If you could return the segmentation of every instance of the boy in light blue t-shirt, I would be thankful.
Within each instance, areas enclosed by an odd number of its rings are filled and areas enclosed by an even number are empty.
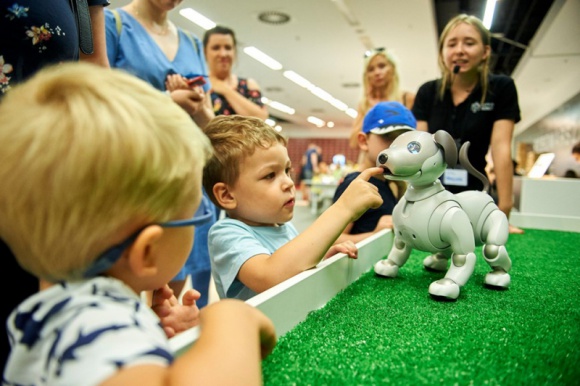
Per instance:
[[[352,258],[357,258],[357,248],[352,241],[335,244],[337,238],[348,223],[355,220],[370,208],[378,207],[382,201],[376,187],[367,182],[371,176],[382,173],[382,168],[375,167],[363,171],[345,192],[342,198],[325,211],[309,228],[299,235],[291,223],[295,202],[295,186],[290,176],[292,168],[286,146],[286,139],[260,119],[233,115],[216,117],[206,128],[205,132],[214,147],[214,155],[207,163],[203,174],[204,187],[212,201],[226,212],[228,217],[213,225],[209,233],[210,256],[217,290],[221,298],[236,298],[245,300],[276,285],[289,278],[316,265],[325,257],[329,257],[337,253],[345,253]]]

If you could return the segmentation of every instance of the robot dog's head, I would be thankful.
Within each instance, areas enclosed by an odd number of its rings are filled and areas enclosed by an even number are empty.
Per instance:
[[[435,134],[419,131],[410,131],[402,134],[394,140],[389,148],[382,151],[377,158],[377,166],[384,168],[384,177],[391,180],[404,180],[415,184],[432,183],[443,174],[447,166],[454,167],[457,163],[457,148],[451,135],[444,131],[439,130]]]

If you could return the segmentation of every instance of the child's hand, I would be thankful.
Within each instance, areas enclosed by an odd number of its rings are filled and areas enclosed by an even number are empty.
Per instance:
[[[226,339],[225,344],[232,350],[238,350],[243,360],[247,358],[247,353],[243,349],[244,345],[248,343],[247,338],[257,335],[260,347],[260,355],[262,359],[266,358],[273,350],[277,341],[276,331],[273,323],[267,316],[257,309],[240,300],[234,299],[224,299],[213,303],[204,308],[201,313],[201,322],[202,334],[200,340],[204,337],[204,329],[206,335],[211,331],[216,331],[213,335],[214,339]],[[234,362],[239,364],[240,358],[235,356]],[[252,346],[255,347],[255,343],[251,342]],[[213,346],[217,345],[214,341]]]
[[[351,218],[350,222],[357,220],[360,216],[370,208],[377,208],[381,205],[383,201],[376,186],[368,182],[371,176],[381,174],[383,173],[383,169],[379,167],[373,167],[365,170],[354,180],[351,183],[334,205],[338,205],[342,208],[351,212]]]
[[[201,295],[198,291],[191,289],[184,293],[182,300],[182,304],[179,303],[172,290],[167,285],[155,291],[154,290],[151,307],[160,319],[164,330],[168,338],[171,338],[177,334],[199,324],[199,315],[200,311],[196,304]]]
[[[345,253],[349,258],[356,259],[358,258],[358,249],[356,245],[351,241],[347,241],[333,245],[325,255],[324,259],[331,257],[338,253]]]
[[[374,232],[377,232],[384,229],[392,229],[393,227],[393,222],[392,215],[383,215],[379,220],[375,229],[374,228]]]

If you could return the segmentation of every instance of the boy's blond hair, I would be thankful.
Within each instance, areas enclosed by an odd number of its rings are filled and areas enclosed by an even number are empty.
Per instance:
[[[287,140],[270,126],[261,119],[236,115],[218,116],[209,123],[204,132],[209,137],[215,153],[206,164],[203,174],[203,185],[208,195],[214,204],[219,205],[213,193],[213,186],[220,181],[231,186],[237,182],[240,174],[240,166],[246,158],[252,155],[257,148],[268,148],[276,143],[287,145]]]
[[[209,141],[186,113],[167,96],[135,77],[117,70],[104,69],[90,64],[68,63],[43,70],[31,79],[10,91],[0,105],[0,182],[0,235],[9,245],[23,267],[38,277],[53,281],[80,278],[85,270],[102,252],[122,238],[148,224],[170,220],[188,204],[200,199],[202,167],[212,151]]]

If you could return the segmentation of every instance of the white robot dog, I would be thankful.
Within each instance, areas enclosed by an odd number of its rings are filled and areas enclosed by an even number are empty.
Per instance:
[[[498,289],[508,289],[510,282],[511,261],[505,248],[509,233],[507,217],[495,204],[489,195],[481,191],[466,191],[455,195],[445,189],[438,179],[444,172],[447,166],[455,167],[457,163],[457,148],[451,135],[444,131],[439,131],[434,134],[420,131],[410,131],[399,135],[388,149],[382,151],[377,158],[377,166],[383,167],[385,179],[408,181],[408,187],[404,196],[395,207],[393,212],[394,234],[394,243],[387,259],[377,262],[374,267],[375,273],[381,276],[395,278],[399,270],[407,261],[413,248],[432,253],[423,262],[425,269],[433,271],[446,271],[449,258],[452,262],[444,278],[430,284],[429,293],[435,300],[457,300],[461,289],[473,274],[476,258],[474,251],[476,246],[484,245],[483,256],[492,269],[486,276],[484,282],[487,287]],[[484,183],[484,191],[489,185],[487,178],[473,167],[467,157],[468,141],[461,148],[459,156],[461,165]]]

